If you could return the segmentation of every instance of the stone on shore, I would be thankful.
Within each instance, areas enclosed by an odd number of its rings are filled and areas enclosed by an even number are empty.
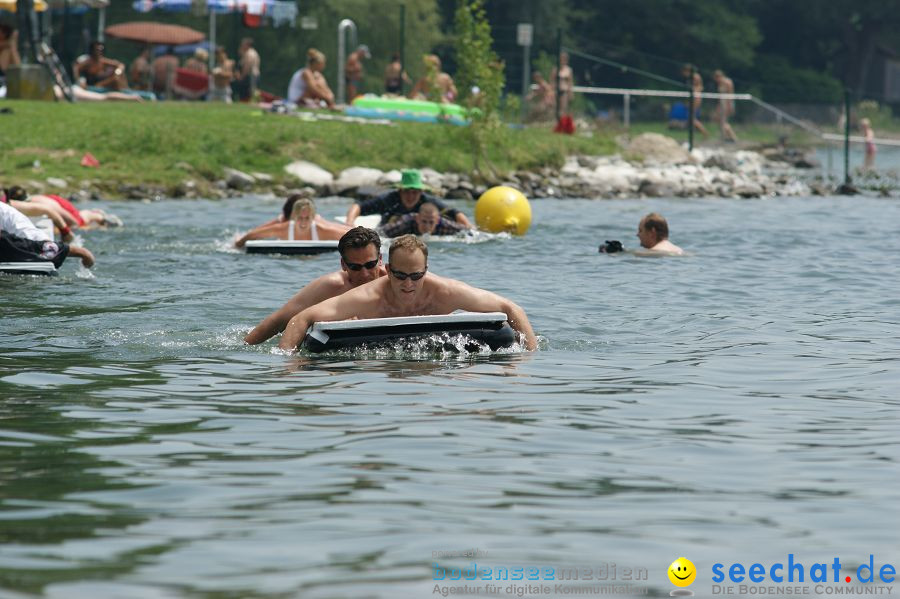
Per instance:
[[[285,166],[284,169],[287,173],[293,176],[303,183],[317,187],[323,187],[331,185],[334,181],[334,177],[330,172],[315,164],[310,162],[301,160],[293,162]]]

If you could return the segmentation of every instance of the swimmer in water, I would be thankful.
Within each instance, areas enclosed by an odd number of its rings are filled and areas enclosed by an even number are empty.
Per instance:
[[[625,249],[619,240],[606,241],[599,248],[599,253],[617,253],[624,252],[639,256],[683,256],[685,251],[668,240],[668,225],[666,219],[658,213],[650,213],[641,219],[638,229],[637,236],[643,249],[631,251]]]
[[[524,310],[512,301],[491,292],[473,287],[457,280],[441,277],[428,272],[428,249],[425,243],[413,235],[406,235],[393,240],[389,252],[388,275],[304,310],[290,320],[279,344],[280,349],[294,350],[303,342],[308,330],[314,323],[344,320],[355,318],[360,319],[447,314],[459,309],[476,312],[505,312],[511,326],[525,337],[525,345],[528,350],[536,349],[537,341]]]
[[[343,234],[350,230],[349,226],[339,223],[316,218],[316,210],[314,202],[307,198],[300,198],[295,201],[291,210],[290,219],[286,222],[278,222],[256,228],[244,235],[235,242],[236,247],[244,247],[247,241],[268,238],[273,238],[290,241],[297,240],[315,241],[322,240],[339,240]]]

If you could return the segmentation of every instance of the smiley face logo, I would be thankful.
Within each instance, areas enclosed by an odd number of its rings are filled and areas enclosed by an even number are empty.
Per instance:
[[[686,587],[693,583],[696,577],[696,569],[693,563],[685,557],[678,557],[669,567],[667,573],[672,584],[679,587]]]

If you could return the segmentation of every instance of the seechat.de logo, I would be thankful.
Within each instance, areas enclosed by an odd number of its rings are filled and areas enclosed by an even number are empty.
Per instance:
[[[681,587],[670,592],[670,596],[692,596],[693,592],[691,590],[684,588],[690,586],[696,578],[697,570],[693,563],[685,557],[680,557],[671,563],[667,571],[670,582],[677,587]]]

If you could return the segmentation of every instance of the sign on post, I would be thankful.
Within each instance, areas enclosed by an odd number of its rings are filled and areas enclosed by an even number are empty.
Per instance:
[[[533,25],[529,23],[521,23],[517,25],[517,43],[518,45],[527,47],[532,45],[533,31]]]

